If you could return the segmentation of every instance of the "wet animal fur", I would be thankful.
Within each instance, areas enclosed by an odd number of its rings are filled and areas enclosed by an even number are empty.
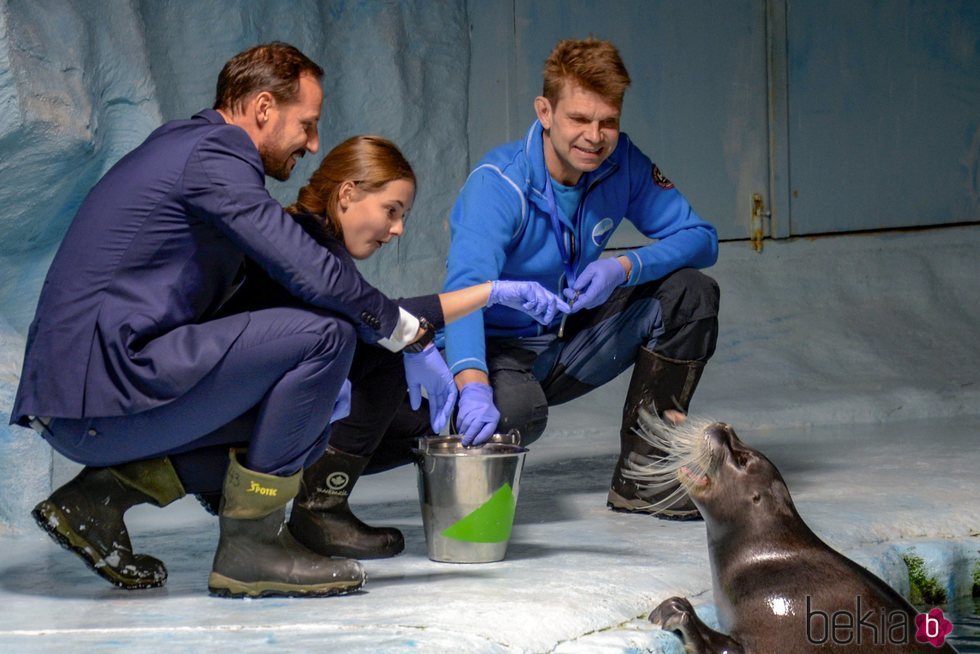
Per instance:
[[[825,544],[803,521],[778,470],[764,455],[741,442],[729,425],[691,418],[679,426],[670,425],[647,413],[641,413],[639,434],[667,455],[632,467],[630,473],[637,482],[657,487],[679,481],[686,487],[705,518],[713,591],[720,621],[730,632],[730,637],[712,630],[698,620],[689,603],[678,597],[667,599],[651,613],[650,620],[683,635],[687,651],[698,654],[726,652],[801,654],[805,652],[881,652],[889,654],[955,651],[947,642],[940,650],[915,641],[912,624],[917,612],[907,600],[870,572]],[[878,616],[904,613],[907,640],[900,642],[838,641],[826,642],[819,647],[810,639],[808,610],[811,606],[830,615],[849,610]],[[868,636],[862,625],[853,633]],[[857,597],[864,609],[855,611]]]

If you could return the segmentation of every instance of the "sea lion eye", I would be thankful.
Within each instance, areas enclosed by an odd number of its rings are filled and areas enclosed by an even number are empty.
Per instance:
[[[752,498],[753,503],[759,503],[761,500],[761,496],[759,492],[754,492]]]
[[[746,453],[740,451],[734,453],[735,462],[738,467],[743,468],[747,465],[748,461],[748,457]]]

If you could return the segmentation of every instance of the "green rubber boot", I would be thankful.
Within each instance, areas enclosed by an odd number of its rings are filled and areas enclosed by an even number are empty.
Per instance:
[[[249,470],[239,463],[237,453],[233,450],[224,484],[220,515],[220,537],[208,583],[209,590],[213,595],[236,598],[274,596],[324,596],[348,593],[359,589],[365,581],[365,572],[358,562],[350,559],[333,559],[316,554],[298,543],[285,526],[285,507],[296,495],[299,489],[302,471],[285,478]]]
[[[134,506],[148,502],[162,507],[184,496],[184,489],[169,459],[165,457],[102,468],[86,467],[73,479],[58,489],[33,509],[32,515],[39,526],[64,548],[75,553],[97,574],[118,587],[129,590],[159,587],[166,582],[167,572],[163,562],[151,556],[134,553],[124,519],[125,511]]]

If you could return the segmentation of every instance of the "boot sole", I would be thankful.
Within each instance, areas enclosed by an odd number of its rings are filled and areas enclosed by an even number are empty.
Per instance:
[[[301,585],[272,582],[243,582],[232,579],[215,572],[211,572],[208,581],[209,592],[212,596],[228,598],[296,597],[322,597],[349,594],[360,589],[365,581],[344,581],[310,585]]]
[[[45,500],[33,509],[31,514],[38,526],[47,533],[60,546],[76,555],[95,573],[113,585],[125,590],[136,590],[162,587],[167,579],[166,570],[159,580],[136,579],[119,574],[118,570],[110,566],[95,550],[88,542],[70,527],[66,516],[57,505]]]
[[[678,511],[669,509],[659,510],[653,510],[650,503],[637,499],[629,500],[610,489],[607,498],[607,507],[614,511],[622,513],[638,513],[653,516],[662,519],[674,521],[697,521],[703,519],[699,511]]]

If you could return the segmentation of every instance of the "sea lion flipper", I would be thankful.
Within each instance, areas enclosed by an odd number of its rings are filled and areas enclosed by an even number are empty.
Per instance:
[[[673,631],[681,637],[685,645],[685,651],[694,654],[743,654],[744,650],[740,644],[729,637],[708,627],[698,616],[688,600],[680,597],[671,597],[660,604],[651,612],[648,619],[665,630]]]

